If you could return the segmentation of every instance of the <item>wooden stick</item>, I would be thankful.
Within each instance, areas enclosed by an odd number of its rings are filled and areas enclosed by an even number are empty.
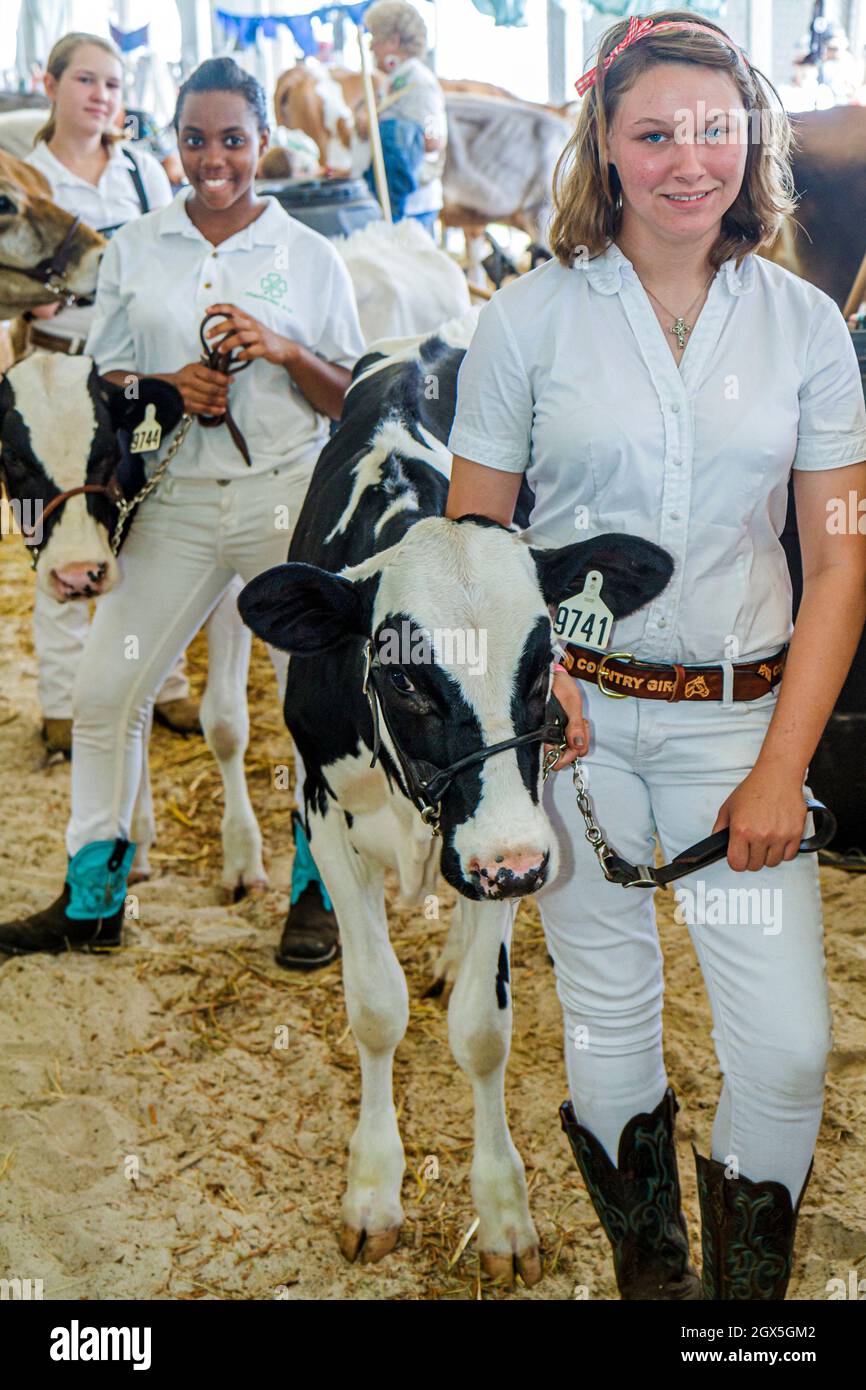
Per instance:
[[[490,300],[495,292],[483,287],[474,285],[470,282],[468,284],[469,294],[485,300]]]
[[[860,305],[866,298],[866,254],[865,254],[842,313],[846,319],[852,314],[856,313]]]
[[[361,67],[367,112],[373,169],[377,195],[381,205],[384,219],[389,223],[393,223],[378,121],[375,94],[369,68],[363,37],[362,24],[358,23],[357,28]]]

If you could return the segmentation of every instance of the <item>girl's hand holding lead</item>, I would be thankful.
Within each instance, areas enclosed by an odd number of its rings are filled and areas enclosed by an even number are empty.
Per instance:
[[[712,833],[728,827],[730,834],[727,862],[736,871],[756,871],[766,867],[776,867],[784,860],[791,860],[796,857],[803,834],[807,810],[802,791],[802,777],[787,767],[761,764],[760,759],[755,767],[721,805]]]
[[[573,763],[588,751],[589,743],[589,726],[584,716],[582,695],[577,681],[570,676],[562,666],[555,666],[551,692],[556,698],[567,716],[566,737],[566,747],[553,767],[552,771],[559,771]],[[553,745],[544,744],[545,756]]]
[[[215,322],[204,331],[207,340],[216,340],[213,344],[222,352],[234,351],[236,360],[251,360],[261,358],[278,366],[287,367],[295,344],[231,303],[225,303],[209,306],[206,313],[220,313],[225,316],[220,322]]]
[[[185,412],[190,415],[204,415],[217,416],[225,413],[228,403],[228,388],[232,379],[228,375],[211,369],[201,362],[194,362],[163,378],[170,381],[181,394]]]

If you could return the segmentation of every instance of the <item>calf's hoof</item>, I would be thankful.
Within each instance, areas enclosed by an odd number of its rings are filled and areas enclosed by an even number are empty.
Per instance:
[[[258,898],[263,896],[268,887],[268,881],[266,876],[261,876],[248,879],[240,875],[236,881],[223,884],[224,896],[226,903],[237,903],[248,898]]]
[[[72,746],[72,733],[73,723],[72,719],[58,718],[44,718],[42,726],[41,735],[49,753],[60,753],[67,758],[71,758]]]
[[[313,970],[330,964],[338,955],[339,932],[335,914],[325,909],[318,886],[311,882],[290,907],[279,946],[275,955],[276,962],[288,970]]]
[[[195,734],[202,735],[199,713],[199,707],[196,701],[187,696],[154,704],[154,720],[172,731],[184,735]]]
[[[400,1227],[396,1226],[383,1231],[369,1233],[365,1230],[356,1228],[344,1223],[341,1228],[339,1242],[341,1251],[348,1262],[373,1263],[378,1262],[396,1247],[400,1234]]]
[[[540,1282],[543,1273],[540,1253],[537,1246],[532,1246],[522,1254],[503,1254],[491,1251],[480,1251],[481,1266],[484,1273],[498,1282],[508,1287],[513,1286],[518,1274],[525,1286],[531,1287]]]

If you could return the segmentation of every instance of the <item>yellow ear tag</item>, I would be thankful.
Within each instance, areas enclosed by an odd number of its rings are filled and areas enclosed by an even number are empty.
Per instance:
[[[561,602],[558,606],[554,626],[556,632],[565,641],[602,650],[608,646],[613,624],[613,614],[600,598],[603,577],[600,571],[591,571],[587,574],[582,592]]]
[[[146,406],[144,419],[134,430],[131,437],[130,453],[152,452],[160,447],[162,429],[156,417],[156,407],[152,402]]]

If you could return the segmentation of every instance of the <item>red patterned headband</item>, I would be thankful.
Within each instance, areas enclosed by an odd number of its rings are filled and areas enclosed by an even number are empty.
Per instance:
[[[696,22],[684,21],[657,21],[633,15],[629,20],[627,30],[623,40],[612,49],[601,65],[605,74],[611,64],[620,53],[629,46],[647,35],[651,30],[657,33],[674,30],[686,30],[706,33],[729,46],[738,56],[745,66],[749,66],[744,54],[726,35],[717,30]],[[595,84],[598,71],[598,66],[589,71],[576,81],[575,87],[579,95],[583,96],[588,89]]]

